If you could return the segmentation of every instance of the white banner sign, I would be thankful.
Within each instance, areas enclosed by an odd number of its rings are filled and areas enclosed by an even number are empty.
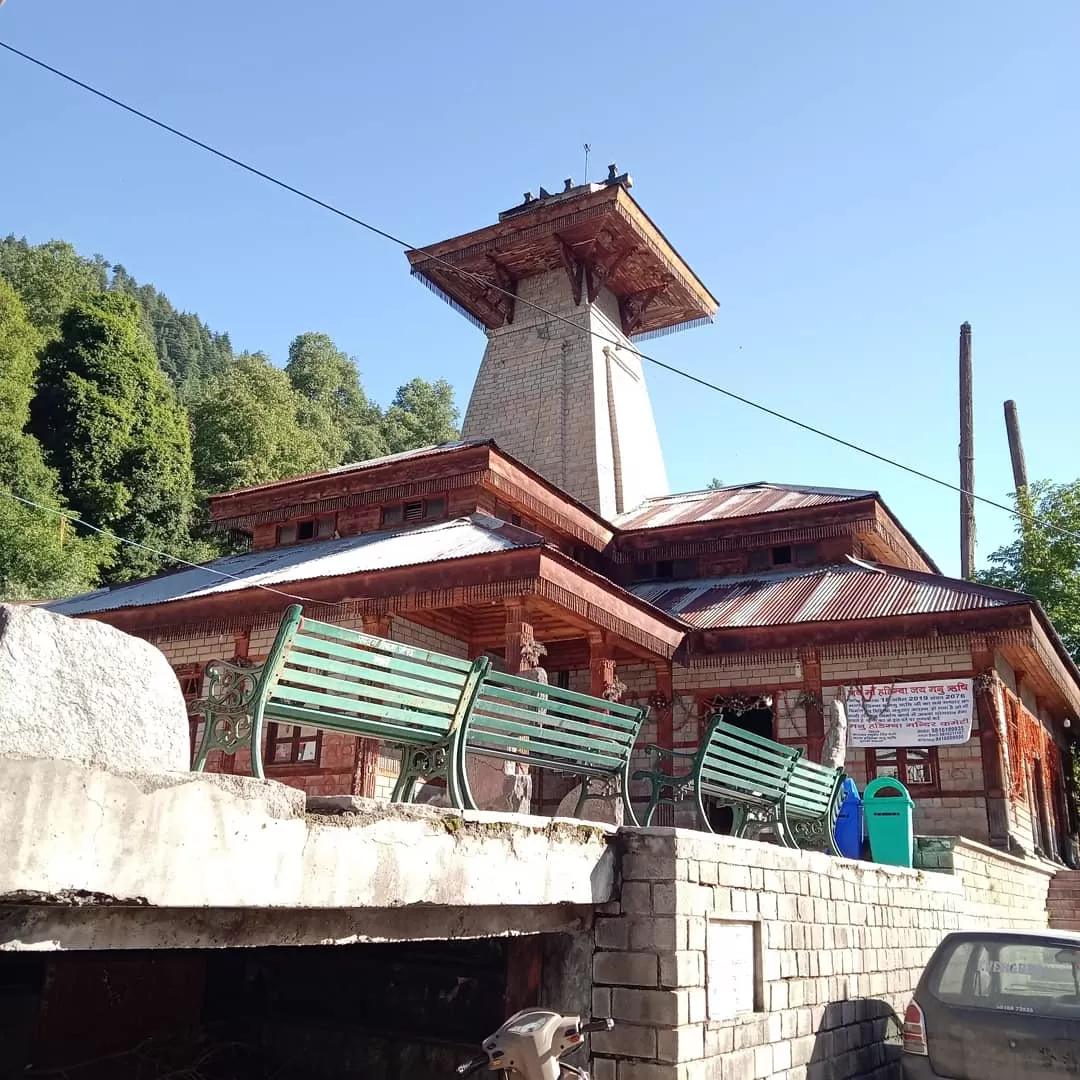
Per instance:
[[[855,747],[925,747],[966,743],[970,737],[973,723],[973,680],[968,678],[905,683],[852,686],[847,696],[848,745]]]

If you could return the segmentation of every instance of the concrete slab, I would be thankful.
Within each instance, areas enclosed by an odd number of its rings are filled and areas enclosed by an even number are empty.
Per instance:
[[[357,799],[331,813],[309,811],[302,794],[275,782],[206,774],[158,776],[120,775],[56,760],[14,759],[0,761],[0,903],[82,903],[179,908],[302,908],[390,909],[418,905],[461,907],[588,905],[608,902],[614,895],[615,859],[608,826],[574,821],[402,806]]]

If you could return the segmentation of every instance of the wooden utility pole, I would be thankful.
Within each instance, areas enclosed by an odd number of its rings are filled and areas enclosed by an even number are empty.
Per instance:
[[[973,414],[973,387],[971,337],[971,325],[964,321],[960,330],[960,455],[961,518],[960,522],[961,544],[961,575],[966,580],[970,580],[974,572],[975,550],[974,469]]]
[[[1004,403],[1004,414],[1016,493],[1019,498],[1028,485],[1026,466],[1020,432],[1018,416],[1015,401],[1007,399]]]

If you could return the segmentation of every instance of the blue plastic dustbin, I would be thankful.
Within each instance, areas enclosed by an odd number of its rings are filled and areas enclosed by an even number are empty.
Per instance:
[[[863,851],[863,803],[856,784],[850,777],[845,779],[841,787],[841,804],[834,832],[837,848],[844,857],[852,859],[860,859]]]

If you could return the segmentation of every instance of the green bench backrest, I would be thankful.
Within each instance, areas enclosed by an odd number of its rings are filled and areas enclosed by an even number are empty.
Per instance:
[[[700,775],[702,783],[707,787],[714,786],[751,796],[764,802],[778,803],[786,790],[795,762],[801,754],[800,749],[779,744],[721,721],[715,721],[704,749]]]
[[[596,698],[508,674],[490,672],[484,679],[466,735],[466,749],[476,752],[488,751],[502,757],[515,757],[573,771],[612,774],[626,765],[643,721],[645,710]]]
[[[827,812],[834,795],[838,781],[838,770],[826,767],[804,758],[797,760],[785,798],[786,808],[799,817],[815,818],[820,817]]]
[[[302,617],[285,649],[275,685],[271,688],[266,710],[267,718],[297,724],[355,726],[364,733],[399,743],[412,740],[421,744],[439,740],[448,733],[463,690],[474,665],[468,661],[423,650],[344,628]]]

